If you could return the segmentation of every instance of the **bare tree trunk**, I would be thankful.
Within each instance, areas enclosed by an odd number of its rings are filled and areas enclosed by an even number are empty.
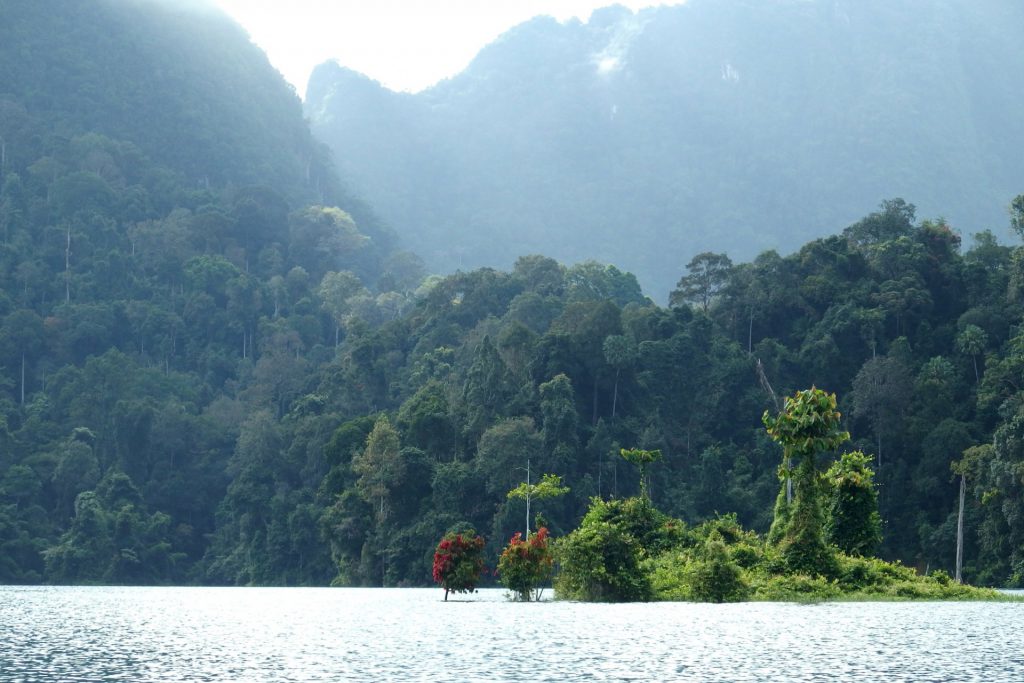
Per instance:
[[[957,539],[955,569],[955,580],[958,584],[962,583],[963,542],[964,506],[965,508],[965,491],[966,487],[965,480],[965,474],[961,474],[960,490],[959,497],[959,508],[957,526]]]
[[[754,310],[752,306],[750,310],[748,329],[748,355],[752,353],[752,337],[753,315]]]
[[[616,416],[617,396],[617,391],[618,385],[621,369],[617,367],[613,395],[613,403],[611,416],[613,420]]]
[[[523,540],[528,541],[530,524],[530,505],[531,501],[530,476],[530,459],[528,459],[527,470],[526,503],[526,533]]]
[[[71,243],[71,239],[70,222],[67,227],[67,244],[65,254],[65,275],[66,303],[70,303],[70,286],[69,282],[70,278],[70,265]]]

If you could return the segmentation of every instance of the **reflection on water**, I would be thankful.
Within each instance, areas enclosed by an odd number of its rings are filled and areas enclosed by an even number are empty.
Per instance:
[[[1024,652],[1018,642],[1024,630],[1024,604],[960,603],[735,604],[713,605],[678,603],[603,605],[554,602],[535,604],[508,603],[500,590],[484,590],[465,601],[443,602],[440,589],[333,589],[0,587],[0,682],[171,681],[519,680],[768,681],[980,681],[987,683],[1024,681]]]

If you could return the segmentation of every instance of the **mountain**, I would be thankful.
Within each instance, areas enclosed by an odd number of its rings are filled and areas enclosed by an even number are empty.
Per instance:
[[[894,196],[915,204],[921,215],[944,218],[964,234],[1006,226],[1005,205],[1020,191],[1024,168],[1024,94],[1011,83],[1024,66],[1024,47],[1015,28],[1024,25],[1024,6],[1005,0],[889,3],[882,0],[692,0],[682,5],[631,12],[618,6],[595,12],[587,23],[538,18],[516,27],[482,50],[465,71],[418,94],[395,93],[332,62],[319,66],[310,79],[306,108],[315,133],[336,150],[341,177],[358,189],[433,268],[447,270],[482,265],[508,266],[518,255],[537,252],[568,261],[596,258],[634,272],[649,292],[663,299],[694,254],[710,250],[746,260],[769,248],[787,251],[849,223]]]
[[[416,257],[395,251],[393,235],[366,205],[352,197],[337,180],[328,152],[310,133],[297,95],[238,26],[203,2],[174,3],[151,0],[6,0],[0,3],[0,384],[0,583],[96,581],[146,583],[210,579],[202,562],[214,533],[225,548],[260,524],[258,509],[247,509],[248,527],[217,522],[228,487],[251,472],[249,429],[274,431],[296,401],[315,389],[336,354],[344,323],[356,318],[369,330],[398,314],[423,275]],[[260,453],[284,472],[282,453]]]

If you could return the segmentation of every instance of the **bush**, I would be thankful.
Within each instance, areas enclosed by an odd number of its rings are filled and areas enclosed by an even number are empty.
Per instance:
[[[640,549],[644,555],[654,557],[668,550],[695,544],[693,534],[688,531],[684,523],[657,510],[647,499],[636,497],[606,501],[596,497],[591,500],[590,508],[581,523],[581,527],[601,522],[609,523],[617,527],[637,541]]]
[[[498,561],[498,573],[501,583],[513,593],[517,599],[524,601],[539,600],[543,585],[550,581],[553,569],[553,554],[547,528],[541,526],[536,533],[530,534],[527,540],[523,542],[521,533],[517,532],[503,551]]]
[[[585,521],[582,526],[556,543],[556,556],[562,568],[555,582],[555,592],[560,597],[573,600],[615,602],[646,601],[651,599],[652,593],[650,579],[640,566],[641,547],[637,540],[618,525],[603,521]]]
[[[733,561],[720,535],[716,531],[708,539],[703,549],[702,557],[692,565],[690,572],[691,594],[695,600],[718,603],[741,601],[747,597],[749,588],[737,563]]]
[[[827,500],[827,517],[825,527],[826,541],[836,546],[848,555],[870,556],[882,540],[881,519],[878,511],[877,494],[873,481],[874,472],[869,466],[871,457],[857,451],[842,454],[841,458],[830,467],[825,476],[828,487]]]
[[[838,598],[842,596],[842,591],[837,583],[820,576],[811,577],[806,575],[794,574],[787,574],[774,576],[763,576],[757,581],[752,582],[753,596],[754,600],[805,602]]]

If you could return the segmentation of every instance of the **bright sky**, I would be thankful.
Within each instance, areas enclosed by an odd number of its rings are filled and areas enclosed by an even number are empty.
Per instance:
[[[549,15],[563,21],[575,17],[587,21],[593,9],[617,3],[613,0],[212,0],[245,28],[255,42],[266,51],[272,63],[302,96],[313,67],[331,58],[396,90],[419,91],[462,70],[481,48],[515,25],[538,15]],[[634,9],[660,4],[676,4],[682,0],[619,0],[618,4]]]

